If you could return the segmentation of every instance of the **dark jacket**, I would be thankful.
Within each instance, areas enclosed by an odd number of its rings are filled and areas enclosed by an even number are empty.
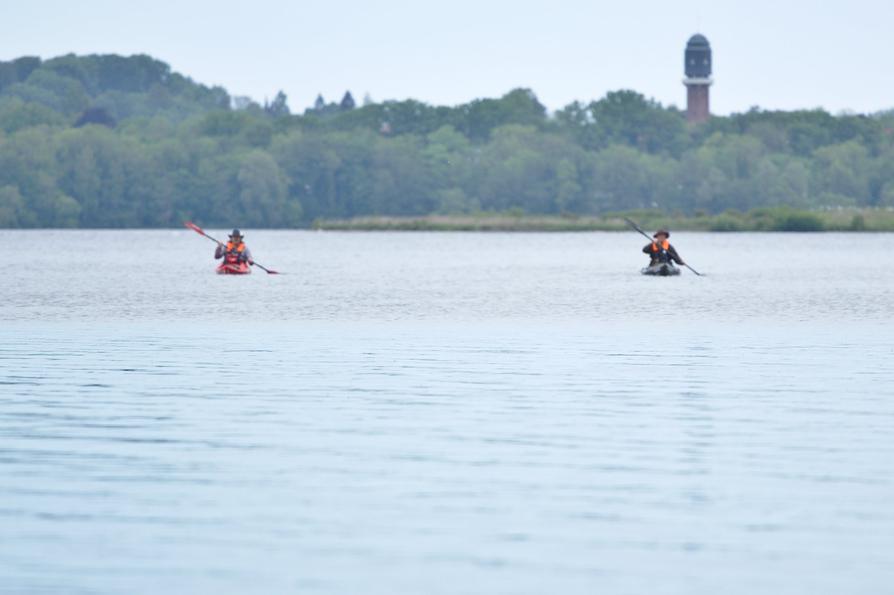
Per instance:
[[[650,265],[652,265],[671,261],[681,265],[685,264],[673,246],[669,244],[666,251],[661,250],[653,251],[653,247],[658,245],[654,242],[645,246],[642,251],[651,257]]]

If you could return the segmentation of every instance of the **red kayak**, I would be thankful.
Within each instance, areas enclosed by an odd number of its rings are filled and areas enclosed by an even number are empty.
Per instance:
[[[224,263],[218,266],[216,270],[217,274],[238,275],[251,274],[251,266],[247,263],[243,262],[241,263]]]

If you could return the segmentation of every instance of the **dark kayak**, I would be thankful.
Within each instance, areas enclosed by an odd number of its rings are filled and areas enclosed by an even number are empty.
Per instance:
[[[643,275],[658,276],[673,276],[680,275],[681,271],[680,269],[671,263],[661,263],[644,268],[640,271]]]
[[[233,264],[223,263],[217,267],[216,272],[219,274],[239,275],[250,274],[251,270],[249,263],[231,263]]]

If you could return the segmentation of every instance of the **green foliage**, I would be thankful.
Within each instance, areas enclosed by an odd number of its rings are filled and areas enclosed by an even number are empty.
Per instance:
[[[82,84],[77,80],[63,76],[50,70],[38,69],[31,74],[25,82],[11,85],[3,90],[3,95],[9,97],[16,97],[28,103],[40,104],[62,114],[71,114],[81,112],[89,105],[90,99]]]
[[[487,139],[493,130],[501,126],[513,124],[537,126],[544,124],[546,109],[537,99],[533,92],[528,89],[516,89],[498,99],[480,99],[459,107],[451,119],[454,126],[471,140],[480,141]]]
[[[785,214],[778,218],[773,227],[774,231],[814,232],[824,230],[824,225],[822,219],[817,215],[813,213],[801,212],[794,212]]]
[[[342,111],[348,111],[356,108],[356,103],[350,91],[346,91],[339,105],[339,109]]]
[[[144,55],[126,57],[114,55],[100,55],[82,56],[68,55],[41,62],[39,58],[22,58],[9,62],[0,62],[0,97],[17,97],[31,104],[43,105],[71,119],[91,105],[105,107],[115,119],[152,115],[162,112],[177,120],[209,110],[229,108],[230,97],[223,89],[205,87],[171,71],[169,65]]]
[[[677,231],[692,230],[725,232],[784,231],[790,226],[792,231],[894,231],[894,211],[863,210],[856,212],[845,210],[811,212],[788,210],[777,210],[757,209],[744,213],[733,211],[716,215],[687,216],[679,214],[669,215],[657,210],[640,210],[628,213],[612,213],[596,216],[550,216],[526,214],[522,209],[515,207],[503,212],[488,212],[478,211],[467,214],[439,214],[423,216],[402,216],[398,217],[370,216],[347,219],[314,220],[313,226],[318,229],[361,230],[519,231],[631,231],[623,216],[631,216],[647,229],[667,227]],[[806,216],[812,222],[808,225],[788,224],[788,217]],[[870,216],[864,228],[854,228],[854,221]],[[822,227],[816,227],[816,217],[821,221]]]
[[[287,104],[287,96],[283,91],[279,91],[273,101],[268,105],[264,105],[264,111],[272,117],[284,117],[290,115],[290,110]]]
[[[735,214],[725,213],[715,218],[711,223],[709,227],[710,231],[721,232],[734,232],[743,231],[744,227],[739,217],[735,216]]]
[[[635,92],[626,90],[608,93],[605,98],[585,106],[575,102],[559,112],[556,117],[562,126],[570,131],[583,147],[589,149],[599,149],[615,144],[622,144],[649,153],[666,152],[677,154],[685,148],[687,139],[684,117],[678,111],[665,109],[655,102]]]
[[[576,219],[639,209],[647,221],[668,221],[668,213],[679,213],[700,228],[722,231],[763,230],[878,229],[894,201],[894,111],[871,116],[831,115],[823,111],[770,112],[757,109],[690,127],[681,113],[631,91],[615,91],[596,101],[572,104],[550,115],[531,90],[518,88],[496,99],[480,99],[456,107],[434,106],[410,99],[358,105],[348,91],[337,104],[321,98],[301,115],[292,115],[283,92],[263,106],[245,97],[231,98],[223,89],[201,86],[148,56],[68,56],[45,61],[28,57],[0,63],[0,227],[65,226],[103,227],[172,226],[189,217],[207,224],[278,227],[307,225],[316,220],[379,216],[424,218],[430,215],[475,218],[484,213],[562,219],[557,228],[577,228]]]
[[[788,207],[777,207],[775,208],[763,208],[755,209],[746,215],[747,223],[742,225],[743,229],[752,229],[764,231],[809,232],[823,231],[825,227],[824,219],[819,215],[811,212],[794,210]]]
[[[42,125],[55,126],[62,126],[65,122],[64,117],[54,110],[39,103],[29,103],[17,97],[0,97],[0,130],[7,133],[13,133],[23,129]]]
[[[4,88],[16,83],[26,80],[34,70],[40,66],[41,62],[40,58],[36,57],[22,57],[10,62],[0,62],[0,92]]]
[[[16,186],[5,186],[0,188],[0,228],[28,227],[34,220],[33,214],[29,212],[21,195]]]

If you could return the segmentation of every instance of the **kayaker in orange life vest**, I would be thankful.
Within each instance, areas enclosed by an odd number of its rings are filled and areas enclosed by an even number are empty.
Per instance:
[[[685,266],[685,263],[668,240],[670,233],[664,229],[660,229],[652,236],[656,239],[651,244],[647,245],[643,248],[643,252],[650,255],[650,266],[672,262]]]
[[[223,258],[225,264],[234,264],[247,263],[252,264],[252,259],[251,254],[245,245],[242,234],[239,229],[234,229],[229,237],[229,241],[225,245],[219,243],[216,249],[214,258],[219,259]]]

